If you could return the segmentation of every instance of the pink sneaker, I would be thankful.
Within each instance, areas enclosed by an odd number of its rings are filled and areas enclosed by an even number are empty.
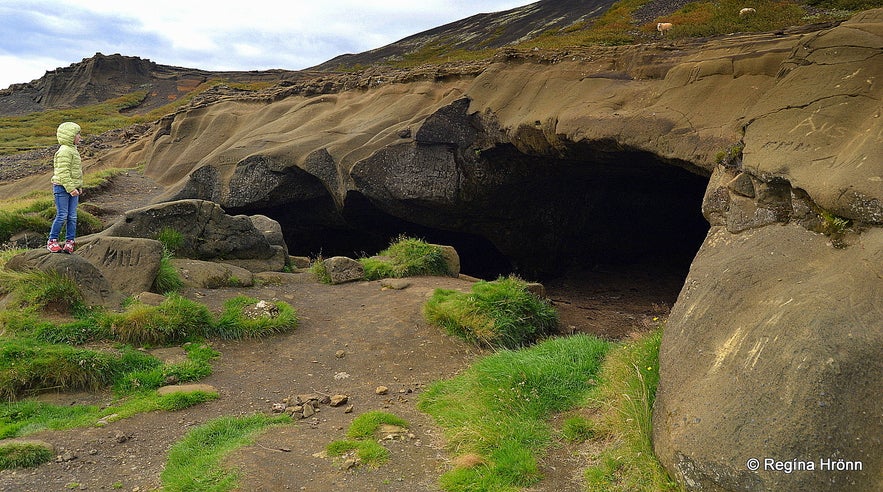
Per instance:
[[[47,250],[52,253],[57,253],[62,251],[63,249],[62,245],[58,243],[57,239],[50,239],[47,243]]]
[[[63,248],[62,249],[64,253],[71,254],[74,250],[75,243],[74,240],[67,240],[64,244]]]

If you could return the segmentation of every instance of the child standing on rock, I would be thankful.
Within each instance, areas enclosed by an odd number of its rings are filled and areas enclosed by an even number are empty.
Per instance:
[[[52,178],[54,199],[56,208],[56,214],[50,230],[47,248],[52,253],[61,252],[71,254],[74,249],[77,221],[77,209],[79,198],[82,192],[83,176],[80,155],[76,147],[80,142],[81,138],[79,125],[70,121],[60,124],[57,130],[57,137],[60,147],[54,155],[54,173]],[[66,232],[66,241],[62,246],[58,241],[61,229],[64,224]]]

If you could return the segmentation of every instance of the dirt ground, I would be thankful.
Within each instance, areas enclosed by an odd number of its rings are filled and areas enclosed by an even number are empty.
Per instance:
[[[452,377],[483,353],[423,321],[420,307],[436,288],[470,290],[471,278],[422,277],[407,279],[410,285],[400,290],[383,288],[380,282],[360,282],[334,286],[317,283],[309,273],[283,274],[279,283],[246,288],[188,289],[183,294],[218,311],[225,299],[237,295],[288,302],[296,308],[301,322],[292,333],[259,340],[211,343],[222,355],[214,362],[214,373],[202,382],[216,387],[220,399],[177,412],[153,412],[91,428],[36,433],[27,437],[52,443],[59,458],[33,469],[0,472],[0,491],[120,490],[144,491],[157,489],[169,448],[194,427],[216,417],[273,412],[273,405],[295,395],[348,395],[348,403],[338,407],[320,404],[319,413],[288,426],[274,428],[229,457],[226,464],[239,470],[242,491],[436,491],[438,477],[451,466],[441,429],[415,407],[419,396],[432,381]],[[605,271],[579,272],[546,284],[547,294],[559,310],[562,334],[585,332],[616,339],[654,327],[653,318],[666,316],[682,282],[677,273],[634,268]],[[382,410],[406,419],[411,427],[404,439],[384,440],[392,459],[377,468],[348,466],[321,453],[329,442],[344,438],[351,419],[369,410]],[[133,172],[116,178],[109,187],[83,199],[99,217],[110,222],[126,210],[145,204],[161,190],[153,182]],[[586,464],[588,447],[556,444],[541,464],[545,479],[530,490],[565,492],[582,490],[579,477]],[[45,394],[40,398],[59,404],[103,404],[111,395],[79,394]],[[183,349],[162,350],[163,357],[182,355]],[[379,386],[388,387],[388,394],[376,394]]]

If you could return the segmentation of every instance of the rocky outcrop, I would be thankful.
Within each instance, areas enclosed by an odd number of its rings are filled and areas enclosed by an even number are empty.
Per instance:
[[[883,425],[879,405],[879,383],[883,378],[883,265],[883,229],[874,228],[862,234],[850,248],[832,248],[826,237],[794,224],[753,228],[735,235],[722,226],[714,227],[697,255],[683,289],[667,323],[660,351],[660,382],[654,413],[654,448],[665,466],[690,490],[784,490],[803,491],[880,490],[883,467]]]
[[[883,484],[883,421],[876,401],[883,368],[878,362],[883,356],[883,230],[880,226],[883,201],[879,90],[870,88],[883,78],[883,64],[866,62],[883,59],[883,10],[862,15],[834,30],[821,32],[804,38],[782,65],[777,77],[783,82],[760,98],[746,127],[743,154],[714,169],[703,203],[703,212],[713,227],[692,265],[684,287],[672,311],[660,349],[660,383],[654,410],[654,445],[661,462],[690,490],[879,490]]]
[[[141,91],[145,86],[150,88],[136,106],[127,109],[144,113],[167,104],[171,100],[182,97],[208,80],[227,80],[233,82],[277,82],[301,79],[310,72],[278,70],[238,72],[217,72],[188,68],[160,65],[148,59],[117,54],[106,55],[98,53],[68,66],[48,71],[40,79],[11,85],[7,88],[0,88],[0,115],[14,116],[54,109],[75,107],[99,103],[107,100]]]
[[[85,304],[90,306],[94,305],[112,308],[118,307],[123,298],[121,294],[113,289],[110,283],[100,270],[85,259],[77,255],[55,254],[49,252],[44,249],[28,250],[10,258],[4,268],[14,271],[30,271],[35,270],[45,272],[67,278],[75,282]]]
[[[37,270],[57,274],[70,279],[76,284],[86,304],[117,308],[125,296],[135,296],[153,290],[165,251],[159,237],[176,244],[175,255],[179,257],[171,262],[186,286],[201,288],[215,288],[229,286],[251,286],[254,282],[253,272],[281,271],[288,263],[287,248],[281,237],[279,225],[267,217],[228,216],[217,204],[200,200],[184,200],[128,211],[121,220],[99,233],[82,237],[74,254],[52,254],[42,248],[19,253],[6,263],[5,268],[16,271]]]
[[[271,220],[265,217],[254,219],[243,215],[229,216],[217,203],[201,200],[179,200],[127,211],[123,218],[103,231],[97,236],[118,237],[134,237],[157,239],[166,234],[175,234],[175,255],[185,258],[229,262],[254,272],[280,270],[287,264],[287,248],[279,236],[279,227],[271,224]],[[256,228],[255,221],[262,226],[263,231]]]
[[[154,239],[114,237],[93,237],[92,239],[82,241],[76,251],[76,255],[83,258],[97,268],[108,281],[114,290],[127,295],[135,295],[152,289],[158,272],[163,254],[163,245]]]

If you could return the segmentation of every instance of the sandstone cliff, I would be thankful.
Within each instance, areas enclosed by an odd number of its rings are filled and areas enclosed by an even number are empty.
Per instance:
[[[883,95],[883,10],[873,10],[833,27],[675,43],[574,50],[556,53],[507,51],[491,62],[400,71],[378,69],[321,78],[246,95],[219,89],[159,122],[148,137],[97,155],[92,167],[144,165],[145,172],[168,187],[167,199],[199,198],[215,201],[232,213],[264,214],[279,221],[292,250],[351,246],[352,236],[374,234],[384,242],[393,231],[406,230],[471,242],[482,253],[496,252],[522,272],[550,273],[574,256],[590,265],[631,259],[693,262],[664,337],[660,356],[661,378],[654,418],[655,449],[668,470],[689,488],[700,490],[879,490],[883,473],[879,382],[883,379],[883,128],[880,102]],[[817,468],[797,474],[746,466],[750,458],[813,461]],[[861,462],[862,470],[839,474],[819,469],[821,459]]]

